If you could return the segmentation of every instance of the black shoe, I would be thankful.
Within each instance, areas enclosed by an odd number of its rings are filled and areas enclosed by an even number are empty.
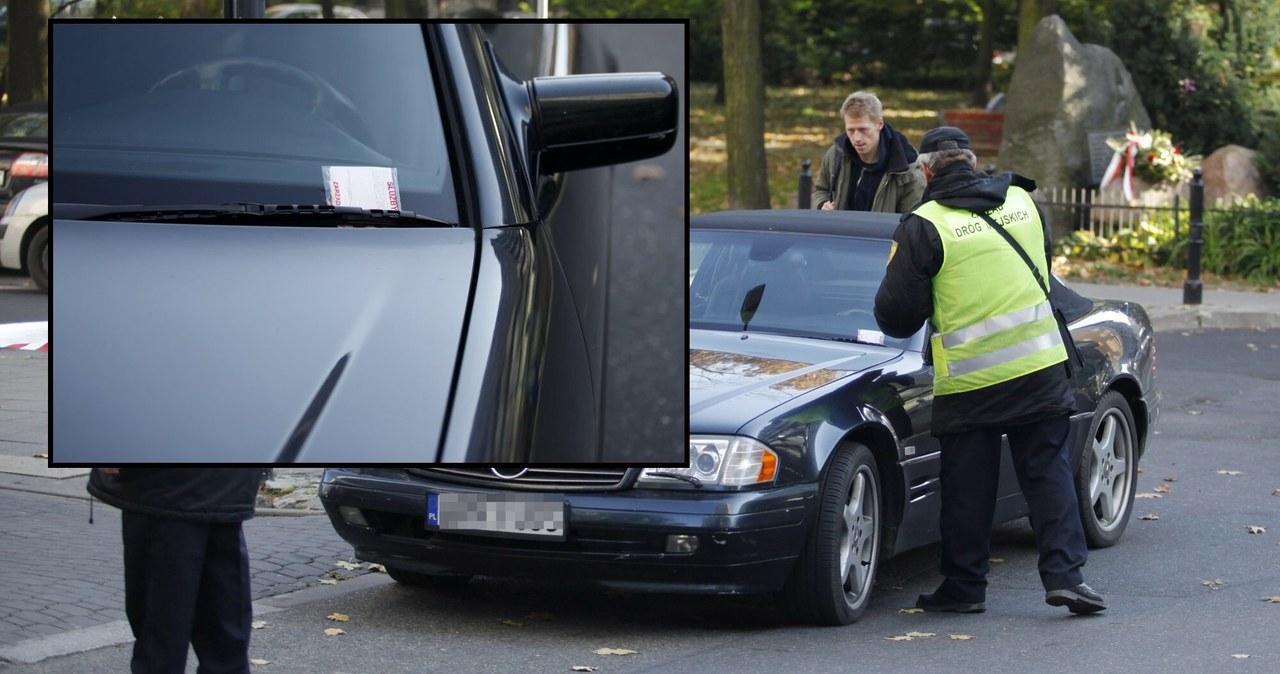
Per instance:
[[[919,595],[915,606],[927,612],[981,613],[986,610],[985,602],[965,602],[957,601],[941,595],[941,593],[936,592]]]
[[[1066,606],[1072,614],[1086,614],[1101,611],[1107,608],[1104,599],[1085,584],[1083,583],[1072,588],[1053,590],[1046,593],[1045,599],[1046,603],[1052,606]]]

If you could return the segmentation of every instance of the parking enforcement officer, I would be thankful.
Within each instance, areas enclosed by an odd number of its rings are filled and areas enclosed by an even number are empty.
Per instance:
[[[1048,302],[1028,263],[992,225],[1003,227],[1036,266],[1043,280],[1049,278],[1049,238],[1038,210],[1029,194],[1035,182],[1010,172],[994,177],[976,170],[977,161],[966,135],[958,128],[942,127],[929,130],[922,139],[919,164],[927,183],[921,203],[898,225],[884,279],[875,298],[875,316],[883,332],[896,338],[912,335],[928,320],[933,328],[930,346],[936,376],[932,431],[941,444],[941,584],[934,592],[920,595],[916,605],[927,611],[982,612],[985,608],[990,542],[1003,434],[1007,434],[1017,477],[1029,505],[1039,554],[1039,571],[1049,605],[1067,607],[1073,614],[1105,610],[1105,600],[1084,584],[1081,570],[1088,556],[1066,444],[1073,401],[1065,366],[1066,350]],[[988,214],[991,224],[976,213]]]

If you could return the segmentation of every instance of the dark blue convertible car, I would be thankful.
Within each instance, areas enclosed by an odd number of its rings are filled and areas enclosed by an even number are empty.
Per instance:
[[[871,312],[898,216],[865,213],[749,211],[693,217],[690,232],[689,319],[690,438],[687,466],[626,469],[495,467],[327,470],[320,495],[334,525],[360,558],[384,564],[394,579],[415,584],[455,582],[477,575],[580,579],[619,589],[714,593],[775,593],[780,605],[801,621],[843,625],[858,620],[867,605],[881,560],[938,539],[938,444],[931,435],[932,373],[925,349],[928,328],[905,340],[880,334]],[[1144,309],[1131,303],[1078,298],[1071,328],[1086,363],[1072,379],[1078,406],[1070,434],[1081,516],[1092,547],[1116,544],[1131,516],[1138,466],[1159,407],[1153,333]],[[1002,523],[1028,514],[1006,454],[996,517]]]

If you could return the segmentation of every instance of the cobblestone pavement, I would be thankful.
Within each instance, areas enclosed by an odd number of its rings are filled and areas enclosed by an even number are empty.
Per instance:
[[[90,525],[88,500],[0,489],[0,590],[0,648],[27,640],[126,619],[123,610],[123,577],[119,511],[98,501],[94,507],[94,523]],[[363,568],[350,570],[336,565],[337,561],[351,561],[351,547],[338,537],[324,514],[258,516],[244,524],[255,600],[319,585],[321,580],[343,580],[368,572]]]

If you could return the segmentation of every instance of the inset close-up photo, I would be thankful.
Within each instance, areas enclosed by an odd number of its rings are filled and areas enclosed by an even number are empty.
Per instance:
[[[686,181],[683,23],[591,24],[526,20],[495,23],[295,22],[155,23],[56,21],[51,24],[55,161],[50,182],[58,265],[53,275],[51,461],[55,465],[142,463],[383,464],[475,463],[675,465],[686,461],[685,323],[682,298]]]

